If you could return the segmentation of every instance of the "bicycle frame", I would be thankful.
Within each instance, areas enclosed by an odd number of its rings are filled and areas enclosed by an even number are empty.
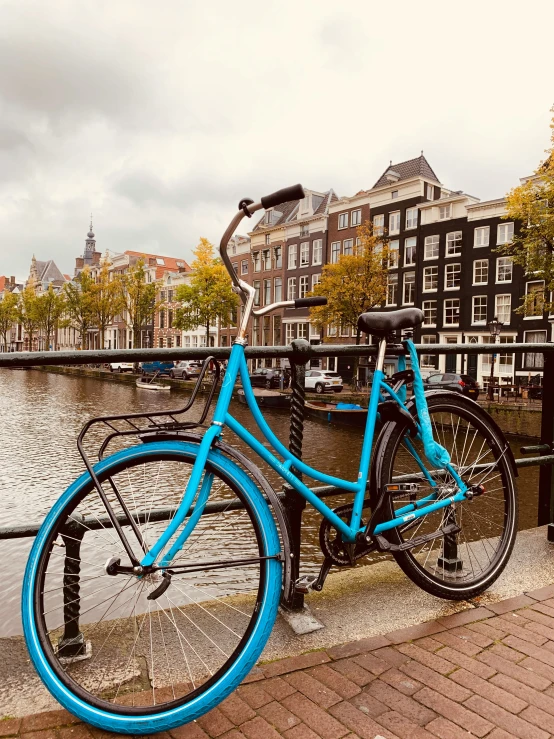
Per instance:
[[[310,467],[292,454],[276,437],[259,409],[250,382],[243,344],[234,343],[211,425],[203,436],[181,504],[167,528],[143,558],[141,566],[152,566],[184,522],[196,498],[194,512],[182,531],[158,564],[166,568],[182,548],[201,514],[209,494],[212,477],[209,473],[203,474],[212,442],[221,435],[223,427],[228,427],[286,481],[336,528],[346,542],[354,542],[359,534],[365,530],[361,525],[363,503],[368,484],[372,447],[379,403],[385,393],[401,407],[405,407],[401,397],[386,383],[383,368],[386,346],[384,338],[380,344],[371,392],[357,479],[353,482],[332,476]],[[449,463],[445,468],[458,483],[458,491],[454,495],[438,500],[438,493],[432,493],[425,498],[407,505],[396,511],[394,519],[377,524],[373,533],[378,534],[465,499],[466,486]],[[353,510],[350,523],[344,521],[294,474],[293,469],[299,473],[354,495]],[[261,443],[229,413],[233,389],[240,374],[247,404],[262,435],[282,461]],[[434,488],[437,484],[410,441],[406,438],[405,443],[430,486]]]

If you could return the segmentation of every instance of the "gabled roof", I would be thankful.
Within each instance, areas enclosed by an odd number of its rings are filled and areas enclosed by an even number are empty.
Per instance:
[[[151,258],[156,260],[156,279],[162,278],[165,272],[179,272],[179,270],[191,271],[191,268],[183,258],[169,257],[157,254],[153,254],[129,250],[127,250],[123,253],[130,256],[142,257],[146,262],[146,266],[150,266],[148,263]],[[161,265],[158,260],[164,260]]]
[[[333,202],[338,200],[338,196],[336,194],[333,189],[330,189],[325,195],[322,201],[318,207],[314,212],[314,215],[318,215],[326,213],[329,204]]]
[[[390,164],[383,173],[372,188],[373,189],[387,185],[391,185],[395,183],[386,177],[389,173],[398,177],[397,181],[409,179],[419,176],[433,180],[440,184],[440,181],[422,153],[419,157],[396,164]]]
[[[56,285],[62,285],[67,281],[65,277],[61,272],[53,260],[41,261],[36,260],[36,264],[39,282],[51,282]]]
[[[295,210],[299,207],[300,200],[293,200],[275,207],[273,211],[281,214],[278,219],[271,223],[270,228],[285,224],[294,220]],[[313,193],[312,197],[317,197],[322,199],[313,213],[314,216],[324,214],[329,204],[338,198],[331,188],[321,196]],[[252,231],[265,230],[263,227],[270,224],[264,224],[264,217],[262,217],[255,226]]]

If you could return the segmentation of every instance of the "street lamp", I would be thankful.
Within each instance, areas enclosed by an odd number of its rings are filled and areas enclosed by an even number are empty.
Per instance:
[[[493,344],[496,344],[496,340],[500,333],[504,322],[499,321],[496,315],[488,324],[489,331]],[[496,354],[494,352],[492,355],[491,370],[488,391],[488,400],[493,401],[494,370]]]

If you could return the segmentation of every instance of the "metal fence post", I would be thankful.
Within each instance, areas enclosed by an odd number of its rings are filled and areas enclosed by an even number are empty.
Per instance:
[[[83,657],[86,653],[86,644],[84,636],[80,629],[79,621],[80,611],[80,573],[81,557],[80,552],[82,541],[86,528],[73,518],[69,518],[61,534],[65,547],[64,575],[63,582],[64,612],[64,632],[58,641],[57,652],[60,657],[68,658]]]
[[[554,443],[554,386],[550,380],[554,375],[554,352],[544,352],[544,364],[543,377],[549,379],[543,382],[543,391],[541,425],[541,445],[546,445],[551,451]],[[547,537],[549,542],[554,542],[554,477],[552,465],[541,465],[539,471],[538,525],[548,525]],[[541,456],[553,453],[549,452],[541,452]]]
[[[305,390],[305,366],[312,354],[310,344],[304,338],[292,341],[293,353],[290,357],[291,367],[291,391],[292,389],[290,420],[289,449],[297,458],[302,459],[302,451],[304,420]],[[305,499],[301,496],[289,485],[284,485],[284,506],[290,527],[293,558],[292,563],[292,578],[293,582],[297,580],[299,575],[302,516],[306,503]],[[302,593],[294,592],[289,601],[281,604],[290,611],[302,610],[304,606],[304,597]],[[293,468],[292,472],[301,479],[301,474]]]

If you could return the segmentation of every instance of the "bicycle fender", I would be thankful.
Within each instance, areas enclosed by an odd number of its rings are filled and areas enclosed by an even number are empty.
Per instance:
[[[243,466],[261,490],[273,509],[278,525],[281,536],[284,557],[283,568],[283,589],[282,596],[283,602],[287,602],[293,595],[294,584],[292,577],[291,555],[292,553],[290,529],[288,519],[285,513],[282,501],[258,466],[239,450],[217,438],[213,446]],[[202,435],[190,432],[181,433],[177,432],[154,432],[141,435],[140,438],[143,443],[166,441],[190,441],[194,443],[200,443]]]

